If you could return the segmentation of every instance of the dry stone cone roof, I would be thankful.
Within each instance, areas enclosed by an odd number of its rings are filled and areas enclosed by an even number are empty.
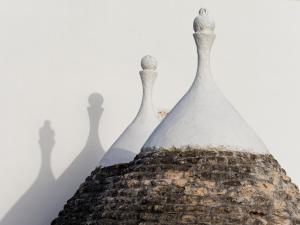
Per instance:
[[[131,161],[139,153],[141,148],[156,126],[159,124],[160,120],[159,116],[153,106],[152,99],[152,92],[153,86],[157,76],[156,67],[157,69],[157,62],[155,58],[149,55],[143,57],[141,61],[142,71],[140,71],[140,75],[143,87],[143,96],[140,108],[135,118],[134,119],[123,132],[104,155],[100,162],[100,166],[110,166],[114,164],[121,163],[126,163]]]
[[[197,76],[192,87],[156,129],[145,144],[141,151],[132,162],[95,169],[72,197],[51,225],[180,225],[186,224],[209,225],[293,225],[300,224],[300,195],[297,187],[286,174],[279,164],[267,150],[256,134],[252,131],[222,95],[210,77],[208,56],[214,37],[214,22],[207,14],[206,9],[200,9],[200,15],[194,20],[195,38],[198,49],[199,61]],[[194,125],[190,122],[189,115],[193,119]],[[191,110],[190,107],[195,107],[195,111]],[[190,130],[180,129],[181,126]],[[220,124],[214,123],[214,119]],[[200,118],[205,116],[206,120]]]

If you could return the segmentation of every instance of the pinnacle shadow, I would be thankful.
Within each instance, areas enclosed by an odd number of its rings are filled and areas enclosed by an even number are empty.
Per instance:
[[[90,126],[88,137],[84,147],[78,156],[74,159],[70,165],[62,174],[59,178],[55,179],[51,166],[51,156],[55,143],[55,131],[52,129],[50,121],[46,120],[43,125],[39,130],[39,144],[41,152],[41,166],[37,177],[31,186],[16,202],[7,212],[0,222],[0,225],[41,225],[50,224],[53,219],[57,216],[59,212],[63,207],[65,203],[74,193],[79,186],[98,164],[104,153],[104,151],[99,138],[99,124],[103,111],[103,98],[101,94],[97,93],[94,93],[89,96],[89,107],[87,108]]]
[[[39,144],[41,152],[41,165],[38,176],[34,182],[31,186],[19,199],[15,204],[6,214],[0,223],[2,225],[40,225],[45,224],[46,221],[49,221],[56,212],[55,206],[55,192],[52,191],[55,190],[55,178],[52,172],[50,158],[51,160],[51,155],[55,142],[55,131],[51,127],[50,121],[44,121],[43,126],[39,130]]]
[[[86,177],[96,168],[99,162],[104,154],[104,151],[99,138],[99,125],[100,119],[103,113],[103,98],[101,94],[97,93],[94,93],[89,96],[88,103],[89,101],[89,106],[87,109],[89,117],[90,128],[89,133],[86,144],[83,149],[80,153],[73,161],[70,165],[62,174],[56,181],[56,187],[60,191],[58,192],[59,196],[57,202],[60,207],[58,207],[60,211],[66,202],[76,191],[80,184],[84,182]]]

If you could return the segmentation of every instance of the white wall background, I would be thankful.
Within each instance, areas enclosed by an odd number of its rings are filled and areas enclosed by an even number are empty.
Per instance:
[[[300,122],[300,43],[300,0],[251,0],[246,1],[234,0],[197,0],[183,1],[167,0],[163,1],[155,0],[43,0],[0,0],[0,7],[0,150],[1,154],[0,163],[0,219],[30,187],[38,175],[41,164],[38,140],[38,131],[45,119],[50,120],[55,133],[56,143],[53,150],[51,165],[57,179],[80,152],[86,143],[89,127],[87,111],[88,97],[93,92],[99,92],[104,98],[104,110],[99,129],[101,143],[106,150],[133,118],[137,111],[141,100],[141,86],[138,74],[140,58],[146,54],[151,54],[157,58],[159,63],[159,75],[155,88],[155,102],[158,108],[171,108],[187,90],[194,77],[196,69],[196,52],[192,34],[192,22],[200,7],[206,6],[215,19],[217,37],[213,48],[212,63],[214,77],[224,93],[247,121],[257,132],[296,184],[300,184],[299,164],[300,150],[299,132]]]

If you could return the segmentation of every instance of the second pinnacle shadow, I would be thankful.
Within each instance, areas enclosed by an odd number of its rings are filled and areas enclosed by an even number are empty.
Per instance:
[[[79,155],[74,159],[68,168],[64,171],[60,177],[55,180],[51,166],[51,156],[55,143],[55,130],[49,120],[45,120],[43,125],[39,130],[39,143],[41,154],[41,165],[38,176],[32,185],[9,210],[0,222],[0,225],[35,225],[50,224],[52,219],[56,216],[63,207],[65,203],[75,192],[81,183],[83,183],[85,178],[93,171],[98,164],[104,153],[104,151],[99,138],[99,123],[104,110],[102,106],[103,102],[103,98],[101,94],[97,93],[93,93],[88,98],[89,105],[87,109],[89,118],[90,128],[86,143]]]
[[[83,149],[77,157],[73,161],[70,165],[62,174],[56,181],[56,185],[59,190],[60,195],[58,199],[59,205],[61,210],[64,204],[75,192],[81,183],[83,183],[85,179],[97,166],[105,151],[104,151],[99,138],[99,127],[100,119],[103,113],[103,109],[102,105],[104,100],[102,95],[98,93],[93,93],[88,97],[89,106],[87,109],[89,117],[90,128],[88,136],[87,141]]]

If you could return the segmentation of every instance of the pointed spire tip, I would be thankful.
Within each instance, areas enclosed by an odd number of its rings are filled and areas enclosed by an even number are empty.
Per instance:
[[[204,16],[208,15],[208,10],[205,8],[201,8],[199,11],[199,15]]]

